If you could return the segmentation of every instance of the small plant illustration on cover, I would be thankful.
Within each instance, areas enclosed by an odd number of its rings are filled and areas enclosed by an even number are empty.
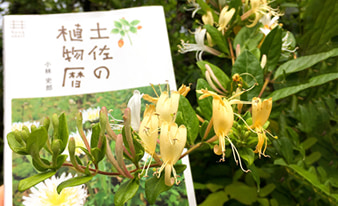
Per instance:
[[[118,21],[114,21],[115,28],[112,29],[111,33],[120,35],[120,38],[118,42],[118,46],[121,48],[123,47],[125,43],[124,38],[126,36],[128,37],[130,45],[132,45],[132,40],[130,34],[131,33],[136,34],[138,30],[139,30],[143,27],[141,25],[137,25],[141,22],[138,20],[134,20],[130,22],[125,19],[126,18],[122,18]]]

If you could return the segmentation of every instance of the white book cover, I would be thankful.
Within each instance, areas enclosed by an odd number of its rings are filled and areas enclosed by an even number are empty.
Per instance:
[[[39,126],[45,117],[50,117],[55,113],[59,115],[64,112],[67,116],[69,134],[75,137],[77,130],[74,121],[77,112],[82,111],[85,127],[90,127],[93,122],[97,121],[97,112],[104,106],[112,110],[109,115],[117,121],[111,125],[118,127],[124,111],[135,90],[155,96],[151,83],[159,93],[158,85],[162,85],[164,89],[168,83],[171,89],[176,90],[176,86],[163,8],[159,6],[150,6],[110,11],[43,15],[10,15],[4,17],[3,26],[4,48],[4,137],[13,130],[34,124]],[[22,192],[18,192],[18,184],[20,180],[39,173],[31,164],[32,159],[27,155],[20,155],[13,153],[6,140],[4,150],[4,164],[5,206],[22,205],[34,202],[34,194],[39,188],[34,187]],[[86,201],[85,205],[107,205],[111,202],[117,187],[124,179],[103,175],[97,175],[85,185]],[[159,196],[159,204],[167,198],[177,199],[178,205],[196,205],[192,180],[188,157],[181,159],[187,167],[182,178],[183,182]],[[144,188],[140,186],[134,198],[130,200],[132,205],[138,205],[145,200]],[[109,164],[104,162],[99,165],[100,170],[112,171]],[[60,167],[62,171],[54,176],[74,171],[67,167]],[[141,119],[145,106],[149,103],[142,99]]]

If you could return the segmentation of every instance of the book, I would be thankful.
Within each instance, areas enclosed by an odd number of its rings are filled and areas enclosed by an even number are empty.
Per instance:
[[[22,129],[22,125],[29,126],[34,125],[39,126],[45,117],[51,117],[54,113],[59,114],[63,112],[67,115],[69,133],[76,138],[75,116],[77,112],[82,111],[84,122],[84,127],[88,127],[88,134],[92,124],[98,121],[98,111],[104,106],[112,110],[111,117],[116,121],[112,123],[112,127],[120,128],[124,109],[135,92],[140,95],[145,93],[155,95],[151,83],[156,88],[169,86],[171,90],[176,90],[176,86],[163,8],[159,6],[141,7],[109,11],[40,15],[9,15],[4,17],[3,25],[4,55],[4,136],[16,129]],[[5,205],[21,205],[25,202],[32,201],[30,194],[35,192],[30,190],[23,192],[18,192],[18,181],[38,173],[32,165],[32,159],[26,156],[13,153],[6,140],[4,151],[4,163]],[[115,185],[121,185],[121,178],[98,175],[85,185],[86,205],[107,205],[116,190]],[[180,204],[196,205],[188,155],[181,161],[188,166],[181,178],[185,181],[175,187],[159,196],[160,201],[170,196],[176,197]],[[144,201],[144,191],[140,190],[131,201],[137,202]],[[141,118],[147,102],[141,99]],[[109,170],[108,164],[104,162],[99,166]],[[62,172],[72,172],[67,166]]]

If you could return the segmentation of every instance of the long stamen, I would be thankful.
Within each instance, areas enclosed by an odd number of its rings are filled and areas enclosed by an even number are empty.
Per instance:
[[[255,133],[258,133],[256,131],[252,130],[252,129],[242,117],[236,113],[233,114],[235,115],[241,119],[245,124],[248,128],[249,130]]]
[[[234,155],[234,158],[236,162],[237,165],[239,161],[240,168],[242,169],[242,171],[246,173],[252,171],[248,169],[249,170],[244,170],[243,166],[242,168],[241,158],[236,148],[233,144],[228,136],[227,135],[227,140],[228,140],[232,148],[233,153],[234,151],[236,152],[232,155]],[[238,157],[238,162],[237,159],[235,157],[236,154]]]
[[[153,84],[151,84],[151,86],[154,92],[159,99],[159,96],[157,92],[156,93],[156,89],[155,89]]]

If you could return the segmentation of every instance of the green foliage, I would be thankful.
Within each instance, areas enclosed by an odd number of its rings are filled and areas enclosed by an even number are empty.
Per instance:
[[[50,178],[51,176],[55,175],[56,172],[55,171],[51,171],[51,172],[40,173],[33,176],[27,178],[21,181],[20,182],[18,186],[19,191],[24,191],[41,182],[45,180],[46,179]]]

